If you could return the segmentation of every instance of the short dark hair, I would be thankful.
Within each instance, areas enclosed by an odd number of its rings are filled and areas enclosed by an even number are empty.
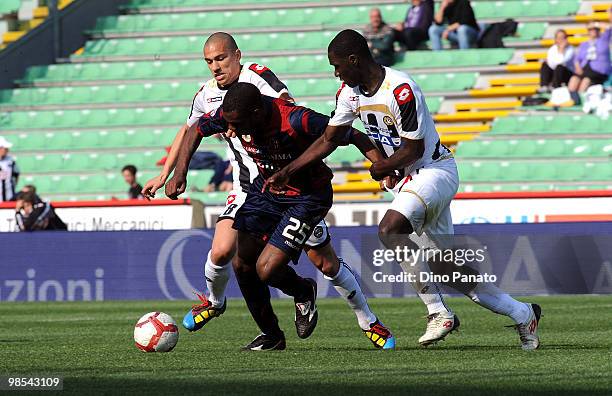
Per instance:
[[[34,185],[28,184],[29,185],[25,185],[22,187],[22,191],[24,189],[28,189],[26,190],[31,191],[35,193],[36,193],[36,187]]]
[[[244,82],[237,82],[230,87],[223,101],[222,108],[224,112],[231,112],[236,111],[242,114],[249,112],[257,108],[261,107],[262,101],[261,94],[258,88],[252,84]]]
[[[26,192],[22,192],[18,193],[16,198],[17,200],[21,200],[34,204],[36,201],[36,194],[32,191],[28,191]]]
[[[136,175],[137,171],[137,168],[133,165],[127,165],[122,168],[122,172],[127,171],[129,171],[132,175]]]
[[[225,32],[215,32],[209,36],[204,45],[204,47],[211,43],[219,41],[224,43],[227,49],[232,52],[238,50],[238,46],[233,36]]]
[[[362,58],[371,58],[371,54],[366,39],[361,34],[354,30],[350,29],[345,29],[338,33],[330,43],[327,51],[341,57],[347,57],[350,55],[356,55]]]

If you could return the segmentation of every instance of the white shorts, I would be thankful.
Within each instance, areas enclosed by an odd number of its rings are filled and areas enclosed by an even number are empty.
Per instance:
[[[226,219],[234,219],[236,214],[245,201],[248,194],[240,190],[231,190],[228,195],[225,208],[221,215],[220,214],[216,222]],[[306,241],[305,245],[312,248],[323,247],[330,241],[330,237],[328,227],[324,219],[319,223],[317,224],[308,240]]]
[[[454,231],[450,209],[450,204],[458,189],[459,181],[457,167],[454,159],[450,158],[435,162],[413,172],[400,181],[392,191],[396,195],[389,208],[403,214],[410,222],[415,233],[420,236],[424,232],[428,235],[452,235]]]

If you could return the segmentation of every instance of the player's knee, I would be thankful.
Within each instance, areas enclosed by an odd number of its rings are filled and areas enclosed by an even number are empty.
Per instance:
[[[261,281],[267,284],[272,280],[273,274],[274,263],[272,261],[270,257],[260,257],[257,262],[256,267],[257,274]]]
[[[255,268],[245,260],[237,255],[233,258],[232,262],[232,266],[236,276],[239,279],[254,272]]]
[[[333,249],[326,247],[328,246],[318,249],[311,249],[307,252],[310,260],[317,269],[324,275],[330,277],[334,277],[338,273],[339,267],[339,261],[334,252]]]
[[[215,246],[211,251],[211,257],[210,255],[211,260],[215,265],[222,266],[227,264],[231,262],[233,257],[235,253],[235,250],[233,246],[228,244],[228,245],[223,246],[216,248]]]

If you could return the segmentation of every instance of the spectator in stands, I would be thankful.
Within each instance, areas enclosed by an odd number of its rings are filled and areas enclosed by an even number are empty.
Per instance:
[[[125,165],[122,170],[122,174],[126,183],[130,186],[128,193],[128,199],[143,199],[142,191],[142,187],[137,181],[136,176],[137,172],[137,168],[133,165]]]
[[[580,104],[581,100],[578,92],[585,92],[589,86],[593,85],[604,84],[607,80],[612,71],[612,66],[610,58],[610,42],[612,31],[612,27],[607,29],[605,33],[601,35],[601,29],[598,23],[589,23],[588,29],[589,40],[581,44],[578,49],[574,62],[574,74],[569,81],[568,86],[572,100],[576,105]]]
[[[233,187],[233,176],[232,174],[233,168],[230,161],[222,161],[216,164],[214,169],[214,173],[210,180],[209,184],[204,190],[205,192],[222,191],[231,191]]]
[[[472,8],[469,0],[442,0],[439,10],[434,14],[434,22],[429,29],[429,36],[433,50],[442,50],[442,39],[447,39],[452,43],[458,45],[459,49],[468,49],[477,42],[478,34],[480,29],[478,25]]]
[[[394,62],[394,49],[393,47],[395,36],[394,30],[383,21],[380,9],[374,7],[370,12],[370,24],[365,27],[363,34],[367,41],[371,52],[375,61],[380,64],[386,66],[391,66]]]
[[[15,186],[17,185],[19,176],[19,169],[13,157],[8,154],[9,150],[12,146],[12,144],[2,136],[0,136],[0,202],[14,201],[15,195]]]
[[[567,85],[573,73],[573,67],[574,49],[568,42],[566,30],[560,29],[555,32],[555,44],[549,48],[546,59],[542,64],[540,71],[540,92],[550,92],[552,88],[557,88],[563,85]]]
[[[33,191],[21,192],[17,195],[16,212],[15,216],[16,220],[16,224],[19,231],[54,230],[67,230],[67,226],[57,215],[54,209],[50,203],[41,201]]]
[[[417,49],[419,45],[428,40],[428,30],[433,22],[434,5],[433,0],[411,0],[412,5],[409,9],[403,22],[397,24],[395,35],[395,39],[404,45],[407,50],[413,50]]]

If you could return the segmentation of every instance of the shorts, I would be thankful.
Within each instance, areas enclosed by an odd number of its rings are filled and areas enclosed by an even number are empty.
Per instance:
[[[450,204],[458,189],[459,181],[457,167],[454,159],[450,158],[438,161],[416,170],[399,182],[393,190],[395,197],[389,208],[403,214],[410,222],[415,233],[420,236],[425,232],[428,235],[452,235],[454,231],[450,209]]]
[[[581,76],[578,77],[589,78],[590,82],[591,80],[591,85],[598,85],[603,84],[608,80],[608,76],[597,72],[592,69],[589,61],[583,68],[583,72]]]
[[[253,235],[264,240],[288,254],[293,259],[297,259],[305,245],[315,248],[324,246],[328,243],[330,238],[324,218],[332,205],[333,195],[331,184],[314,192],[297,196],[288,196],[273,194],[268,191],[261,192],[263,181],[262,177],[257,177],[252,184],[245,201],[235,215],[233,228]]]

